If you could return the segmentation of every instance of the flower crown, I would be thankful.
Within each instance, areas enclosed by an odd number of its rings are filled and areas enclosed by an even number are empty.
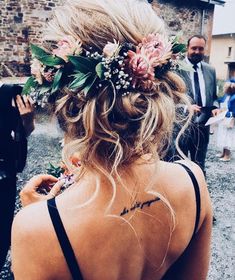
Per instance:
[[[92,48],[88,49],[84,49],[81,42],[69,36],[58,42],[57,47],[50,53],[33,44],[31,45],[32,57],[31,72],[32,76],[27,81],[23,90],[23,94],[30,94],[33,99],[38,105],[43,107],[48,100],[49,96],[56,94],[59,89],[67,87],[71,91],[75,93],[83,93],[84,97],[90,98],[96,93],[98,89],[110,84],[117,94],[125,95],[134,90],[149,91],[153,88],[155,79],[160,78],[167,70],[185,69],[185,65],[182,61],[186,48],[185,44],[179,43],[177,35],[169,40],[160,34],[150,34],[136,46],[132,44],[124,43],[120,44],[116,41],[107,43],[103,49],[102,54]]]

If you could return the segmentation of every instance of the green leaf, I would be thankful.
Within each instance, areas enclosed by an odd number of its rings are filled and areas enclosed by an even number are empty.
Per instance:
[[[79,71],[76,71],[76,74],[72,74],[71,77],[80,78],[82,79],[84,76],[90,73],[92,72],[90,72],[85,74]]]
[[[83,91],[85,95],[87,94],[92,87],[95,82],[97,78],[97,75],[90,77],[89,81],[88,81],[86,86],[84,87]]]
[[[39,59],[45,56],[49,55],[49,53],[48,53],[44,50],[36,45],[32,44],[30,46],[32,53],[32,55],[38,59]]]
[[[95,72],[95,68],[96,66],[99,62],[98,60],[90,58],[79,56],[69,56],[68,58],[71,63],[75,66],[75,69],[85,74],[89,72]]]
[[[60,83],[63,72],[62,68],[58,69],[55,75],[52,86],[52,90],[51,92],[53,93],[57,91],[60,85]]]
[[[52,175],[58,178],[60,175],[64,173],[64,169],[59,166],[57,167],[50,163],[49,162],[49,166],[46,170],[48,175],[49,174]]]
[[[31,45],[31,49],[33,57],[37,58],[41,63],[47,66],[52,66],[64,64],[65,62],[62,58],[52,55],[51,55],[41,48],[36,45],[32,44]]]
[[[186,45],[184,44],[174,44],[172,48],[173,53],[175,54],[179,53],[183,53],[186,52]]]
[[[37,82],[33,76],[32,76],[30,77],[29,77],[24,85],[22,92],[23,95],[29,95],[33,87],[34,88],[36,87],[38,83]]]
[[[92,74],[90,71],[89,73],[85,74],[81,73],[78,75],[79,74],[73,75],[76,77],[69,86],[70,89],[75,89],[81,87],[85,84],[87,80]]]
[[[49,86],[44,85],[42,86],[40,86],[39,91],[40,91],[40,95],[41,95],[50,91],[51,90],[51,86],[47,85]]]
[[[58,57],[51,55],[46,55],[46,56],[39,58],[38,59],[41,63],[47,66],[54,66],[64,64],[65,62],[64,60]]]
[[[106,79],[105,78],[104,73],[106,69],[102,63],[103,62],[101,62],[97,64],[95,69],[98,77],[102,80]]]

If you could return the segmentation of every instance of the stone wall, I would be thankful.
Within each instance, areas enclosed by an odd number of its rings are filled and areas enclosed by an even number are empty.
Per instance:
[[[158,14],[162,17],[167,24],[171,33],[175,34],[181,32],[183,37],[186,43],[189,37],[196,34],[200,34],[204,35],[207,39],[207,43],[206,56],[208,57],[210,53],[211,45],[211,41],[213,22],[214,9],[214,5],[210,5],[194,0],[159,0],[153,2]]]
[[[41,34],[45,24],[51,15],[51,10],[62,1],[60,0],[0,0],[0,76],[9,76],[14,75],[23,76],[29,73],[29,63],[30,59],[29,48],[29,43],[32,42],[36,43],[40,42]]]
[[[0,76],[10,76],[14,75],[19,76],[24,76],[29,74],[29,63],[30,59],[29,44],[32,43],[39,43],[42,33],[43,28],[50,17],[52,13],[53,8],[63,2],[63,0],[0,0]],[[185,40],[190,36],[196,33],[203,33],[207,38],[211,37],[213,13],[214,5],[204,5],[199,1],[177,0],[154,0],[153,4],[159,14],[167,23],[172,34],[181,31]],[[210,39],[209,41],[207,53],[209,55],[210,45]]]

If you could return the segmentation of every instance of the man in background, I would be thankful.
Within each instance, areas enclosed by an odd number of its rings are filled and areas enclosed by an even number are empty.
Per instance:
[[[217,98],[216,89],[216,76],[215,69],[211,66],[203,61],[205,53],[206,41],[205,37],[200,35],[194,35],[188,39],[186,63],[187,63],[193,67],[194,71],[182,71],[180,73],[186,84],[187,90],[187,94],[192,98],[192,109],[194,114],[190,128],[186,131],[186,135],[180,146],[181,149],[187,157],[190,153],[191,160],[198,164],[205,174],[205,162],[209,140],[210,129],[209,126],[205,126],[205,124],[210,117],[216,113],[214,102]]]

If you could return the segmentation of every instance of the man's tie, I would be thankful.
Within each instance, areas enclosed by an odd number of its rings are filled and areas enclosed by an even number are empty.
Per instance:
[[[197,69],[198,68],[197,64],[194,64],[193,67],[195,71],[194,74],[194,80],[195,96],[195,101],[198,106],[202,106],[202,102],[200,88],[199,79]]]

